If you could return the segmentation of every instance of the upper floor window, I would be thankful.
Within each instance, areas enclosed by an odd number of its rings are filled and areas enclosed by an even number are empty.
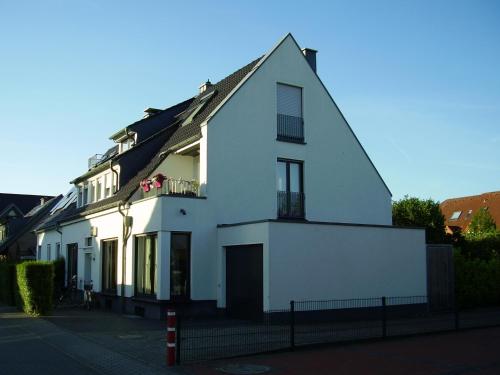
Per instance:
[[[304,203],[305,199],[303,185],[303,163],[300,161],[296,161],[284,159],[278,159],[277,168],[277,187],[278,209],[278,217],[285,218],[304,218]]]
[[[278,83],[277,86],[277,139],[281,141],[303,143],[304,139],[303,110],[302,109],[302,88],[294,86]]]

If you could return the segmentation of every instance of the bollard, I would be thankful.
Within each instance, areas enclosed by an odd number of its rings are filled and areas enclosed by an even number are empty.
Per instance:
[[[169,309],[167,312],[167,366],[174,366],[176,357],[176,314],[174,310]]]

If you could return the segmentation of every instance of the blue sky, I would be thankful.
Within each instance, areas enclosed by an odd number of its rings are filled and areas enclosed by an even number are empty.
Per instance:
[[[0,192],[43,194],[65,193],[70,187],[69,181],[86,170],[87,158],[110,147],[109,134],[139,119],[145,107],[166,107],[196,94],[198,85],[208,78],[215,82],[269,50],[286,32],[292,32],[301,46],[318,49],[318,72],[392,192],[395,200],[407,195],[439,200],[500,189],[500,1],[294,1],[280,2],[192,1],[188,2],[146,1],[10,1],[0,0]]]

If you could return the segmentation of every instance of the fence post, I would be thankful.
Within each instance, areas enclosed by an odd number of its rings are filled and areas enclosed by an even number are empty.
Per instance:
[[[384,295],[381,299],[382,303],[382,337],[387,337],[387,317],[386,302],[386,298]]]
[[[176,314],[174,310],[168,309],[167,312],[167,354],[166,358],[167,362],[167,366],[174,366],[176,358],[176,318]]]
[[[293,301],[290,301],[290,347],[292,351],[295,349],[295,301],[291,300]]]
[[[176,356],[176,364],[178,365],[180,364],[181,354],[181,316],[179,315],[176,320],[176,346],[175,350]]]

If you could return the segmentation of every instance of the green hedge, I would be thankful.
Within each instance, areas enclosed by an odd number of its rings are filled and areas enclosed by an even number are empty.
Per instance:
[[[53,262],[41,261],[30,261],[21,263],[16,266],[17,282],[19,290],[18,306],[27,313],[35,316],[48,314],[52,309],[53,303],[54,275],[54,266]]]
[[[497,232],[475,237],[473,236],[466,236],[458,245],[465,256],[469,258],[477,258],[485,260],[489,260],[499,256],[500,254],[500,232]]]
[[[16,305],[16,291],[17,287],[16,278],[16,263],[10,262],[0,262],[0,302],[9,305]]]
[[[457,300],[459,307],[464,308],[495,306],[500,306],[500,256],[492,256],[487,260],[479,258],[472,258],[457,249],[454,254],[455,278],[455,287]]]

